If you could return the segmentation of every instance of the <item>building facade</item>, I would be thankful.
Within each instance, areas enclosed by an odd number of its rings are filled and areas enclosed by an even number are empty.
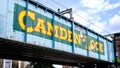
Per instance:
[[[115,35],[114,33],[114,40],[116,48],[116,57],[118,66],[120,66],[120,33],[116,33]]]
[[[24,61],[12,60],[4,59],[0,59],[0,68],[26,68],[28,64],[28,62]]]
[[[115,53],[116,59],[116,63],[118,67],[119,68],[120,66],[120,33],[114,33],[116,34],[112,34],[106,35],[106,37],[112,40],[114,40],[115,49],[116,55]]]

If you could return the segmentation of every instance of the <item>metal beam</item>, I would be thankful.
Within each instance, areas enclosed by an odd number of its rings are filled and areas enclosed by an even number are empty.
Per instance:
[[[70,19],[73,19],[72,12],[72,8],[68,8],[70,9],[65,9],[67,10],[60,11],[60,9],[58,9],[58,13],[61,15],[63,15],[69,13],[70,15]]]

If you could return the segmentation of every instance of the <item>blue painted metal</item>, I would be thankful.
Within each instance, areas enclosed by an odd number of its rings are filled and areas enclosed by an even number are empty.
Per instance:
[[[75,48],[74,39],[74,21],[72,21],[72,41],[73,39],[72,46],[72,53],[74,53],[74,46]]]
[[[100,59],[100,48],[98,43],[98,50],[99,48],[98,53],[98,59]],[[97,34],[97,40],[99,44],[99,36]]]
[[[37,3],[36,8],[38,8],[38,4]]]
[[[55,40],[54,33],[54,29],[53,27],[52,35],[52,40],[53,38],[52,43],[52,48],[55,48]],[[52,14],[53,18],[52,20],[52,24],[54,27],[54,21],[55,13]]]
[[[89,48],[88,43],[88,38],[87,39],[87,56],[89,56],[89,53],[88,46]],[[87,37],[88,37],[88,29],[86,29],[86,33]]]
[[[26,0],[24,1],[20,0],[19,2],[21,3],[15,2],[17,3],[21,6],[25,7],[26,9],[26,14],[25,23],[23,24],[27,25],[28,20],[26,19],[30,19],[28,17],[28,3],[30,7],[31,6],[30,8],[29,6],[29,10],[34,12],[35,13],[42,14],[40,15],[46,16],[46,20],[45,18],[44,22],[47,22],[48,17],[49,18],[53,21],[51,22],[54,27],[54,23],[55,25],[56,23],[56,19],[55,21],[54,19],[58,18],[57,22],[58,22],[67,26],[72,29],[72,38],[73,42],[71,43],[69,44],[71,45],[65,44],[55,40],[54,33],[55,32],[53,31],[52,32],[52,39],[47,39],[42,37],[38,37],[33,35],[27,34],[27,29],[25,26],[25,30],[24,34],[23,32],[21,32],[14,30],[16,32],[13,32],[13,29],[5,28],[5,24],[4,26],[4,24],[1,24],[2,21],[2,23],[6,23],[6,22],[0,20],[0,22],[1,26],[3,27],[2,29],[1,27],[0,30],[1,34],[0,35],[2,35],[4,36],[2,32],[3,32],[3,29],[4,28],[5,32],[4,30],[4,32],[9,33],[5,35],[8,36],[8,37],[12,35],[13,36],[14,36],[13,40],[18,40],[16,41],[22,40],[22,43],[24,38],[24,42],[30,43],[31,41],[31,44],[34,44],[34,42],[39,42],[35,45],[46,46],[51,46],[53,48],[57,48],[55,49],[66,51],[71,53],[75,53],[75,50],[76,49],[78,48],[76,47],[75,46],[74,39],[75,25],[78,25],[78,27],[82,27],[82,28],[84,27],[84,30],[86,30],[86,33],[87,37],[90,36],[88,35],[89,33],[87,32],[90,32],[94,34],[93,38],[96,34],[97,35],[97,39],[99,43],[101,40],[101,38],[105,39],[105,42],[107,39],[107,48],[109,48],[108,43],[109,42],[110,42],[114,43],[103,36],[85,27],[74,21],[71,20],[65,17],[60,15],[56,12],[38,3],[30,2],[33,0]],[[8,26],[13,27],[13,25],[9,24],[11,23],[13,22],[11,22],[9,23],[10,22],[7,22],[7,27]],[[90,57],[90,54],[88,48],[87,51],[87,56]],[[97,55],[99,55],[99,59],[102,58],[100,53],[99,51]],[[88,39],[86,40],[87,44],[87,48],[89,46],[88,44],[89,44],[88,40],[90,39],[86,38]],[[35,23],[32,23],[32,27],[35,26]],[[81,51],[79,52],[83,52],[82,50],[80,47],[81,50],[78,50],[78,52]],[[3,18],[6,20],[6,18],[3,17],[1,16],[2,18],[0,19],[4,19]],[[14,13],[10,15],[13,16],[14,16],[14,14]],[[111,57],[108,57],[108,59],[110,60]],[[15,12],[13,8],[12,10],[13,12]],[[9,19],[8,20],[12,19],[11,20],[13,21],[13,19],[11,18]],[[80,53],[76,53],[77,54],[81,55]],[[49,13],[45,15],[44,13]],[[108,52],[110,50],[107,50],[107,54]],[[14,1],[11,3],[14,4]],[[2,12],[0,12],[0,14],[2,14]],[[67,20],[67,22],[63,22],[65,21]],[[19,38],[19,40],[17,39],[15,38]],[[6,15],[9,14],[8,12]],[[9,1],[10,0],[6,1],[9,2]],[[36,8],[36,9],[33,8],[37,7]],[[109,56],[111,54],[107,55]],[[54,29],[53,27],[53,30],[55,30]],[[31,40],[26,40],[29,39]],[[79,31],[79,28],[78,29]],[[10,32],[7,32],[8,31]],[[22,36],[19,36],[20,35]],[[48,45],[49,44],[51,45]],[[114,54],[114,51],[113,52]]]
[[[26,14],[25,25],[27,25],[28,15],[28,6],[29,0],[27,0],[26,3]],[[24,42],[27,42],[27,26],[25,26],[25,31],[24,38]]]
[[[113,49],[115,49],[115,44],[113,40],[112,43],[112,49],[113,47],[112,51],[114,60],[115,58],[114,63],[116,60],[116,52],[114,51],[117,51]]]
[[[107,55],[108,61],[110,61],[109,58],[109,49],[108,45],[109,47],[108,40],[106,40],[107,46],[107,53],[108,57]]]
[[[47,9],[47,11],[52,12],[59,16],[61,17],[59,18],[63,18],[68,20],[68,21],[72,21],[70,19],[64,16],[62,16],[52,9],[49,8],[39,3],[38,2],[38,7],[39,7],[43,9]],[[83,26],[79,23],[74,22],[76,24],[83,27],[89,31],[96,34],[105,39],[107,39],[106,37],[103,36],[97,33],[92,30],[88,29],[87,27]],[[32,2],[35,6],[37,2],[33,2],[32,0],[28,1],[31,3]],[[111,41],[111,40],[108,39],[108,40]],[[72,23],[72,22],[71,22],[71,23]]]

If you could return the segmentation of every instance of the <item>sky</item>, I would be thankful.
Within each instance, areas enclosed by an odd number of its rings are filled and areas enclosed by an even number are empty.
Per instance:
[[[90,29],[92,29],[94,31],[103,35],[116,33],[120,32],[120,0],[35,0],[46,6],[56,11],[57,13],[58,7],[61,11],[67,9],[67,8],[71,8],[73,9],[73,13],[74,21],[75,21]],[[64,15],[68,17],[70,16],[68,15]]]

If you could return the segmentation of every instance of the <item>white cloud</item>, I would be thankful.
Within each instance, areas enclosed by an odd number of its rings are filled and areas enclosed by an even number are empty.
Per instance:
[[[120,23],[119,19],[120,21],[120,15],[119,17],[116,13],[116,15],[110,19],[110,24],[113,24]]]
[[[109,25],[105,24],[107,23],[107,21],[103,22],[99,22],[101,19],[101,17],[94,14],[102,12],[105,11],[103,12],[114,9],[115,8],[120,7],[120,1],[116,2],[118,3],[111,4],[110,5],[109,0],[104,1],[106,0],[81,0],[80,3],[80,5],[81,3],[83,7],[86,7],[86,9],[85,9],[88,13],[89,15],[93,15],[86,20],[88,20],[92,22],[93,22],[94,25],[90,24],[88,27],[96,32],[101,33],[101,32],[106,33],[108,33],[108,31],[112,31],[117,32],[119,31],[120,33],[120,27],[119,29],[120,23],[118,20],[120,20],[120,16],[116,15],[112,18],[110,20],[110,24]],[[120,13],[120,12],[118,13],[119,15]]]
[[[91,14],[94,14],[99,12],[108,10],[113,9],[117,7],[120,7],[120,1],[114,4],[110,4],[109,1],[110,0],[104,1],[106,0],[81,0],[80,3],[81,5],[82,3],[83,7],[87,7],[89,9],[86,9],[87,12]]]
[[[120,16],[120,11],[118,13]]]
[[[96,32],[101,34],[101,32],[104,32],[104,29],[106,25],[106,22],[96,22],[90,26],[90,30],[91,29]]]
[[[108,31],[112,31],[116,32],[118,30],[118,26],[120,26],[120,22],[117,20],[120,20],[120,16],[117,15],[116,15],[108,21],[110,21],[110,24],[106,26],[106,22],[102,23],[104,22],[99,22],[101,19],[101,17],[96,15],[96,13],[102,12],[106,12],[105,11],[113,9],[117,7],[120,7],[120,1],[116,3],[112,4],[109,3],[109,0],[80,0],[80,4],[78,5],[76,4],[71,6],[75,12],[74,13],[76,14],[73,14],[74,20],[79,23],[85,26],[89,26],[87,27],[90,28],[99,33],[106,29]],[[47,5],[50,7],[52,7],[52,9],[56,9],[55,7],[62,9],[60,5],[59,5],[56,4],[52,2],[48,3],[53,5],[48,5],[47,0],[44,0],[44,1],[46,4]],[[97,27],[91,24],[89,24],[91,23],[87,21],[91,21],[93,22],[94,20],[95,24],[96,26],[97,24]],[[86,7],[86,9],[82,11],[83,10],[79,10],[81,7],[84,8]],[[117,13],[120,15],[120,11]],[[67,15],[65,16],[69,17],[69,15]],[[37,0],[39,1],[41,0]],[[75,10],[76,9],[78,10]]]
[[[73,14],[74,20],[79,23],[85,26],[86,26],[90,23],[88,21],[90,17],[88,13],[83,11],[79,11],[79,10],[74,13],[76,14]]]
[[[73,13],[74,22],[75,21],[78,23],[82,24],[83,26],[87,26],[89,24],[88,20],[90,19],[90,15],[86,12],[78,10],[75,10],[77,11]],[[69,18],[71,17],[67,14],[63,15]]]
[[[103,11],[109,10],[112,9],[119,7],[120,7],[120,2],[118,2],[114,4],[109,4],[107,1],[107,5],[106,3],[103,9]]]
[[[96,21],[96,22],[101,20],[101,17],[96,15],[90,15],[92,16],[88,19],[92,22],[92,21]]]
[[[84,5],[83,6],[83,7],[87,7],[88,9],[87,8],[88,13],[94,14],[95,13],[99,12],[103,9],[104,5],[102,4],[104,4],[104,0],[81,0],[80,4]]]
[[[86,20],[90,19],[90,15],[86,12],[84,11],[78,10],[74,13],[78,15]]]
[[[104,0],[82,0],[81,2],[85,8],[86,7],[93,9],[98,8],[102,6],[101,4],[105,3],[104,2]]]
[[[83,25],[84,26],[85,26],[93,30],[98,33],[102,32],[104,29],[106,25],[106,22],[98,22],[100,19],[100,17],[98,16],[91,17],[87,12],[78,10],[74,13],[76,14],[73,14],[74,20],[75,21]],[[95,20],[90,22],[95,22],[92,24],[87,20]],[[65,15],[68,17],[69,17],[69,15]]]
[[[112,34],[113,33],[120,32],[120,16],[116,14],[116,15],[112,17],[109,21],[110,22],[107,29],[109,32],[110,30]]]
[[[48,7],[49,8],[54,9],[52,10],[58,11],[58,7],[60,9],[64,9],[66,8],[56,3],[51,0],[35,0],[38,2]]]

